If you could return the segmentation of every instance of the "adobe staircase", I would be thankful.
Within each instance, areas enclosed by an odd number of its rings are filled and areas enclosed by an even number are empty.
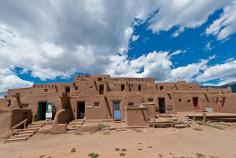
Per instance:
[[[34,122],[27,127],[28,128],[22,129],[15,129],[11,136],[3,141],[6,143],[13,142],[21,141],[25,141],[29,139],[31,137],[38,132],[38,130],[46,124],[46,122],[45,121],[42,121],[38,122]]]
[[[67,130],[70,131],[74,131],[80,127],[85,123],[85,120],[83,119],[76,119],[72,121],[67,125]]]
[[[99,120],[95,119],[91,120],[80,119],[76,119],[72,121],[67,125],[67,128],[68,132],[77,130],[77,129],[81,127],[87,122],[90,123],[88,122],[93,123],[93,122],[95,123],[102,122],[100,123],[105,122],[112,122],[115,120],[111,119],[105,119],[101,120],[97,119]]]

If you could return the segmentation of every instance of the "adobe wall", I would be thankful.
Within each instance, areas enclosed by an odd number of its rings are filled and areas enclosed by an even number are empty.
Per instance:
[[[53,104],[56,108],[56,111],[62,109],[62,102],[59,94],[55,93],[40,93],[36,94],[31,94],[21,95],[21,100],[22,104],[26,105],[25,106],[24,108],[32,109],[33,116],[35,117],[36,114],[38,110],[38,102],[49,102]]]
[[[27,119],[27,124],[30,124],[32,121],[32,110],[30,109],[14,109],[10,112],[12,112],[11,121],[11,127],[15,126],[16,125],[22,121],[26,119]]]
[[[221,108],[220,109],[221,112],[228,113],[236,113],[236,93],[229,93],[227,94],[226,94],[219,96],[219,99],[218,104]],[[225,100],[224,98],[225,96]]]
[[[11,109],[9,108],[11,103],[11,99],[7,98],[9,99],[0,99],[0,110],[2,110]]]
[[[12,113],[11,110],[0,110],[0,138],[8,136],[10,134],[11,124]]]
[[[77,118],[77,103],[80,102],[85,102],[85,113],[86,119],[106,119],[110,118],[108,110],[107,105],[103,96],[97,95],[95,96],[87,96],[71,97],[70,99],[71,105],[74,115],[75,118]],[[95,106],[94,103],[95,102],[99,102],[99,106]]]
[[[148,124],[148,108],[146,107],[127,107],[125,108],[126,110],[126,120],[125,120],[128,126],[147,126]]]
[[[185,91],[176,92],[178,91],[174,92],[173,91],[174,97],[175,103],[174,101],[176,111],[180,112],[193,111],[194,111],[193,98],[193,97],[197,97],[198,99],[198,103],[199,109],[200,111],[206,109],[204,108],[209,107],[216,111],[217,113],[218,109],[215,103],[216,99],[215,95],[212,94],[204,91],[188,91],[184,92]]]
[[[147,107],[148,109],[148,115],[152,117],[159,112],[159,98],[165,98],[165,113],[174,113],[180,111],[194,111],[193,102],[192,97],[198,97],[199,110],[203,110],[207,107],[212,107],[215,111],[219,111],[218,103],[223,99],[222,95],[225,95],[225,104],[224,111],[236,111],[234,104],[235,98],[231,93],[231,89],[229,88],[216,89],[212,88],[202,88],[197,84],[189,83],[184,81],[180,81],[175,83],[155,83],[155,80],[151,78],[113,78],[108,75],[101,75],[99,76],[82,76],[75,78],[74,82],[70,83],[60,83],[38,84],[33,85],[31,88],[13,89],[9,90],[7,99],[0,99],[0,109],[11,109],[15,108],[32,109],[33,115],[34,117],[38,109],[38,102],[46,101],[54,104],[57,111],[64,109],[68,110],[67,104],[68,105],[72,117],[77,119],[77,103],[81,101],[85,103],[85,117],[88,119],[113,119],[113,101],[120,101],[121,115],[122,120],[127,120],[126,107],[137,107],[142,104],[149,103],[153,105]],[[15,97],[19,94],[20,97]]]
[[[159,113],[159,98],[163,98],[165,99],[166,113],[175,113],[174,99],[173,96],[172,92],[168,92],[167,90],[167,92],[163,91],[164,92],[160,92],[143,94],[145,104],[147,102],[151,102],[155,104],[156,112]]]

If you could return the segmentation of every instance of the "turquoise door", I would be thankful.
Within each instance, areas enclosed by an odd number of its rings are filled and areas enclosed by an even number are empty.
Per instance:
[[[115,121],[116,119],[117,121],[121,120],[121,115],[120,106],[120,102],[118,101],[114,102],[113,102],[114,116],[113,116]]]

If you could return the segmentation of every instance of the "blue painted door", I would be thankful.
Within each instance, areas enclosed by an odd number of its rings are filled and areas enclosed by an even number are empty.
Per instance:
[[[121,115],[120,106],[120,102],[118,101],[114,102],[113,102],[114,116],[113,116],[115,121],[116,120],[118,120],[116,121],[121,120]]]

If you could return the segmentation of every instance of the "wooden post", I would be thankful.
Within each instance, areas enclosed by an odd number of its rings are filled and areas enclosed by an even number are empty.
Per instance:
[[[206,113],[204,111],[203,116],[203,121],[206,122],[207,122]]]

